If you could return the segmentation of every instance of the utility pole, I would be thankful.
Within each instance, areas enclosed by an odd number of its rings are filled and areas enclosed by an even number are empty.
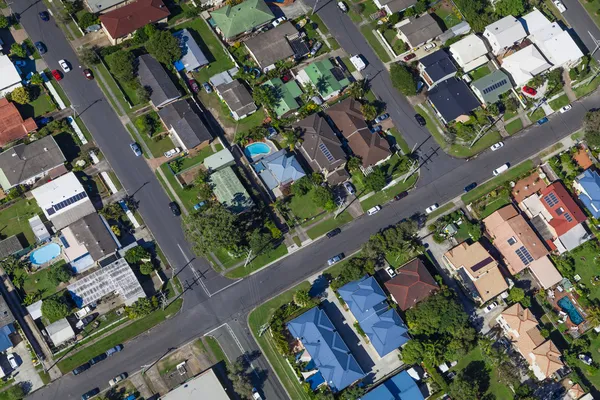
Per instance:
[[[162,309],[164,311],[167,305],[167,301],[168,302],[165,295],[163,291],[161,291],[158,293],[161,301]]]
[[[589,30],[588,32],[595,45],[594,49],[593,50],[590,54],[590,56],[593,56],[596,51],[600,48],[600,40],[595,38],[591,32]]]
[[[246,258],[245,262],[244,267],[247,267],[248,263],[249,263],[252,252],[252,249],[250,249]]]
[[[317,5],[319,1],[320,0],[315,0],[315,3],[312,10],[312,14],[310,15],[315,14]]]
[[[409,172],[407,172],[405,177],[403,181],[403,184],[418,168],[418,161],[416,160],[414,160],[410,167]],[[416,168],[415,165],[415,164],[417,164]]]

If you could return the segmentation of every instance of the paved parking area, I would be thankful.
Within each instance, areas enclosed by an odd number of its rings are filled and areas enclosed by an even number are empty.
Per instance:
[[[18,345],[13,348],[12,352],[17,354],[16,358],[20,365],[12,373],[16,383],[21,382],[28,393],[36,390],[43,386],[43,383],[34,366],[25,340],[23,340]],[[9,366],[8,362],[4,356],[3,358],[2,367],[4,370],[5,366]]]

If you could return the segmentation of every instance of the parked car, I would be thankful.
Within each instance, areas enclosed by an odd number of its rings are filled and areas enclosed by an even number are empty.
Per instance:
[[[14,353],[10,353],[7,355],[7,359],[11,367],[11,368],[16,369],[19,365],[16,358]]]
[[[385,120],[387,120],[389,118],[389,114],[387,113],[385,113],[380,115],[375,118],[374,122],[378,124]]]
[[[79,366],[72,371],[74,375],[77,375],[89,369],[92,366],[87,362]]]
[[[170,158],[173,156],[177,154],[181,151],[180,148],[177,147],[172,149],[164,153],[164,155],[166,158]]]
[[[313,46],[310,52],[310,56],[313,57],[315,56],[317,52],[321,49],[322,45],[323,44],[319,41],[317,41]]]
[[[593,360],[589,355],[585,354],[579,354],[578,357],[583,363],[589,366],[592,365],[593,361]]]
[[[59,64],[62,69],[65,73],[67,73],[71,71],[71,67],[69,65],[66,60],[62,59],[60,61],[59,59]]]
[[[410,54],[409,54],[402,59],[405,61],[409,61],[415,58],[416,56],[416,54],[412,53]]]
[[[355,188],[353,186],[350,182],[344,182],[344,184],[343,185],[349,195],[354,195],[356,192]]]
[[[387,272],[391,279],[392,278],[396,276],[396,274],[393,268],[392,267],[388,267],[384,270]]]
[[[554,0],[553,2],[556,7],[559,11],[561,13],[565,12],[567,10],[563,3],[559,0]]]
[[[38,41],[34,43],[34,44],[36,48],[40,54],[44,54],[47,52],[47,48],[46,47],[41,41]]]
[[[478,183],[474,182],[468,185],[464,188],[464,192],[466,193],[474,189],[477,185],[477,184]]]
[[[56,70],[52,70],[51,72],[56,81],[58,81],[62,80],[62,75],[59,71],[55,69]]]
[[[191,90],[195,93],[197,93],[201,90],[200,89],[197,83],[194,79],[188,78],[188,85],[189,85]]]
[[[81,397],[82,400],[87,400],[100,393],[100,389],[99,388],[95,388],[83,394]]]
[[[564,113],[572,109],[572,105],[566,105],[559,109],[560,113]]]
[[[367,210],[367,214],[370,216],[374,215],[375,214],[379,211],[381,210],[381,206],[377,205]]]
[[[503,147],[504,145],[504,143],[502,142],[498,142],[489,147],[493,151],[495,151]]]
[[[123,345],[120,344],[115,346],[114,347],[109,349],[105,352],[107,356],[111,356],[114,354],[123,350]]]
[[[348,8],[344,2],[340,1],[336,3],[338,4],[337,5],[341,12],[342,11],[344,13],[348,12]]]
[[[284,16],[283,16],[279,18],[272,22],[272,26],[275,27],[276,27],[288,19]]]
[[[329,238],[331,238],[341,233],[341,229],[339,227],[328,232],[326,235]]]
[[[509,163],[506,163],[501,166],[497,168],[493,171],[493,175],[496,176],[504,172],[509,169],[510,165]]]
[[[327,261],[328,265],[330,266],[340,261],[345,257],[344,253],[341,253],[331,258]]]
[[[104,360],[108,357],[106,353],[102,353],[98,355],[89,360],[89,364],[92,365],[94,365]]]
[[[537,125],[542,125],[546,123],[547,121],[548,123],[548,118],[546,117],[545,117],[541,118],[541,119],[537,121]]]
[[[43,12],[39,12],[39,17],[44,21],[49,21],[49,15],[48,11],[41,11]]]
[[[91,314],[79,320],[76,324],[76,328],[81,329],[93,322],[96,317],[97,317],[98,313],[93,313],[95,314]]]
[[[438,208],[439,208],[439,205],[436,203],[434,203],[434,204],[426,208],[426,213],[429,214],[431,213]]]
[[[53,117],[38,117],[35,121],[38,127],[42,127],[53,121]]]
[[[174,216],[179,216],[181,215],[181,211],[179,205],[175,202],[171,202],[170,201],[169,206]]]
[[[139,157],[140,156],[142,155],[142,152],[138,144],[134,142],[135,143],[131,143],[130,146],[131,150],[134,152],[135,156]]]
[[[427,51],[428,51],[438,46],[437,45],[437,44],[433,42],[431,43],[429,43],[424,46],[424,50]]]
[[[415,119],[420,126],[424,126],[426,125],[426,121],[424,117],[423,116],[419,114],[415,114]]]
[[[262,398],[258,392],[256,388],[252,388],[252,396],[253,400],[262,400]]]
[[[528,86],[523,86],[522,90],[523,92],[532,96],[536,96],[537,95],[537,91],[535,89]]]
[[[206,201],[202,201],[198,203],[193,206],[194,210],[198,211],[199,210],[205,205],[206,205]]]
[[[93,80],[94,78],[92,71],[89,69],[84,69],[83,71],[85,78],[89,80]]]
[[[109,381],[109,384],[111,387],[115,385],[128,377],[127,373],[123,373],[115,377]]]
[[[496,302],[492,302],[483,309],[484,313],[486,314],[488,313],[497,307],[498,307],[498,304]]]
[[[404,191],[394,196],[394,200],[396,201],[398,201],[400,200],[408,195],[408,191]]]
[[[204,82],[203,81],[202,86],[206,92],[207,93],[212,93],[212,88],[208,82]]]

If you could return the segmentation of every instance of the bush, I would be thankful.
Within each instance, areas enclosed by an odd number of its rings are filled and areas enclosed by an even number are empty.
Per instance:
[[[416,95],[417,91],[417,84],[413,70],[403,64],[395,63],[391,65],[390,73],[393,86],[403,94],[407,96],[412,96]]]
[[[43,301],[41,309],[43,316],[48,319],[50,323],[55,322],[69,315],[71,310],[69,306],[59,299],[50,298]]]
[[[136,246],[136,247],[130,249],[126,252],[125,257],[126,261],[131,264],[138,264],[140,261],[150,259],[151,255],[147,250],[140,246]]]
[[[89,12],[84,12],[78,19],[79,24],[81,28],[85,30],[87,28],[92,25],[98,24],[99,23],[99,19],[96,15]]]
[[[140,273],[144,275],[150,275],[154,270],[154,265],[150,262],[146,262],[140,266]]]

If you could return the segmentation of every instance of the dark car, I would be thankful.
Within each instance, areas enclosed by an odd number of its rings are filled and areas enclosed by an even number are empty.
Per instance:
[[[42,42],[38,41],[34,43],[34,44],[40,54],[44,54],[47,52],[47,48],[46,47]]]
[[[87,400],[100,393],[100,389],[99,388],[95,388],[83,394],[81,397],[82,400]]]
[[[330,238],[331,238],[341,233],[341,229],[340,228],[336,228],[326,234],[327,237]]]
[[[394,196],[394,200],[396,201],[400,200],[408,195],[408,192],[406,191],[404,191],[398,194],[399,195]]]
[[[416,57],[416,54],[413,53],[408,55],[403,58],[405,60],[403,61],[408,61]]]
[[[188,82],[189,86],[191,90],[195,93],[198,93],[200,90],[199,86],[195,80],[190,78],[189,77]]]
[[[38,127],[42,127],[48,124],[53,121],[53,117],[40,117],[35,120],[35,121],[38,126]]]
[[[83,364],[76,368],[72,371],[74,375],[77,375],[87,370],[91,367],[90,363],[87,362]]]
[[[176,202],[172,202],[168,204],[170,205],[169,206],[174,216],[179,216],[181,215],[181,211],[179,206]]]
[[[39,13],[39,17],[44,21],[49,21],[49,15],[48,11],[43,11]]]
[[[94,365],[104,360],[108,357],[106,353],[103,353],[96,356],[89,360],[90,365]]]
[[[466,193],[472,190],[476,187],[477,187],[477,183],[475,182],[472,183],[468,185],[464,188],[464,192]]]
[[[208,82],[204,82],[203,81],[202,86],[206,92],[207,93],[212,93],[212,88]]]
[[[89,80],[93,80],[94,78],[94,77],[91,70],[89,69],[84,69],[83,71],[85,78]]]
[[[419,114],[415,114],[415,119],[420,126],[424,126],[426,125],[426,121],[424,117],[423,116]]]

